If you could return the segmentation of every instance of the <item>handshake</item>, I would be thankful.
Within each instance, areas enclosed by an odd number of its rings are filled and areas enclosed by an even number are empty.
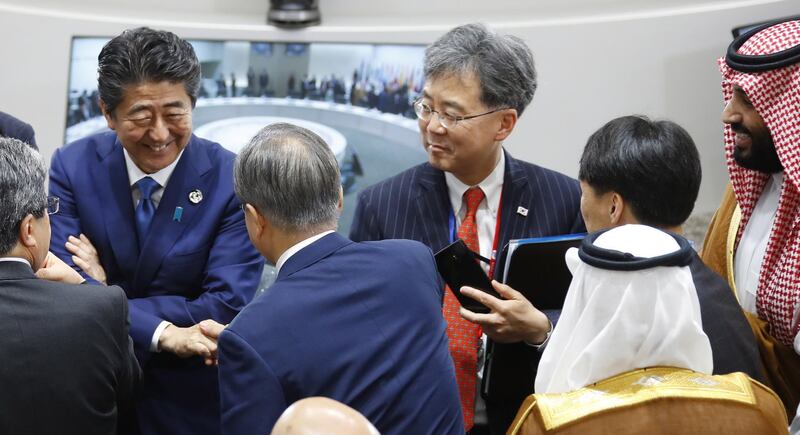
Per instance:
[[[182,358],[186,358],[194,356],[199,356],[203,357],[206,365],[215,365],[218,363],[217,358],[217,341],[225,326],[211,319],[207,319],[195,325],[188,327],[180,327],[170,324],[163,330],[159,338],[158,345],[161,350],[175,354]]]

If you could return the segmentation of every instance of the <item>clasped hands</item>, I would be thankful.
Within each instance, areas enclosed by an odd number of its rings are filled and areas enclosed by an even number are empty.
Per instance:
[[[485,334],[495,342],[504,343],[510,343],[522,341],[534,345],[543,343],[551,327],[550,322],[546,315],[536,308],[520,293],[509,286],[492,279],[492,285],[495,291],[505,299],[499,299],[485,292],[471,287],[465,286],[460,289],[461,293],[481,303],[491,310],[487,314],[476,313],[461,307],[460,314],[464,319],[481,326]]]
[[[211,319],[207,319],[197,324],[187,327],[181,327],[170,324],[161,333],[158,344],[162,351],[169,352],[183,358],[198,356],[202,357],[207,365],[217,365],[217,340],[225,326]],[[69,236],[65,245],[66,249],[71,253],[73,262],[82,269],[84,273],[99,282],[106,284],[107,279],[105,271],[101,264],[97,250],[85,235],[81,234],[77,237]],[[48,257],[57,258],[50,253]]]

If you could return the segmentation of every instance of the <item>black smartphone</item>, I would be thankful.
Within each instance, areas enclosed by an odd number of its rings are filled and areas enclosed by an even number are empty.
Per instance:
[[[461,305],[468,310],[478,313],[486,313],[490,312],[489,308],[469,297],[461,294],[460,290],[462,286],[469,286],[485,292],[497,298],[502,299],[493,288],[489,278],[478,263],[479,256],[468,248],[462,239],[458,239],[435,254],[438,271]]]

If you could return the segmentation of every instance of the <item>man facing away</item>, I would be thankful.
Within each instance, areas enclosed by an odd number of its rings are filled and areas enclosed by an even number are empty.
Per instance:
[[[0,434],[113,434],[117,430],[119,410],[130,405],[141,375],[128,334],[128,305],[124,292],[118,287],[103,288],[78,284],[85,281],[79,274],[48,252],[50,241],[50,214],[58,213],[58,198],[45,196],[46,169],[41,157],[26,144],[14,139],[0,138],[0,257],[0,352],[5,357],[0,369],[0,410]]]
[[[707,264],[728,280],[748,318],[757,338],[769,385],[779,394],[790,415],[794,414],[800,400],[800,252],[800,162],[797,155],[800,150],[800,96],[797,91],[800,86],[800,20],[790,19],[764,25],[742,35],[731,44],[725,57],[719,60],[725,106],[722,117],[725,127],[725,153],[731,186],[709,227],[702,255]]]
[[[686,239],[648,226],[630,224],[588,235],[579,249],[571,248],[566,255],[567,264],[573,276],[561,316],[542,357],[536,380],[536,393],[527,399],[508,434],[514,435],[610,433],[659,435],[721,433],[742,435],[787,433],[785,411],[775,393],[742,373],[712,376],[712,348],[702,326],[700,306],[689,265],[696,254]]]
[[[595,231],[627,224],[644,224],[676,233],[682,233],[681,227],[692,211],[700,187],[701,173],[699,154],[691,137],[681,126],[669,121],[654,121],[638,116],[625,116],[610,121],[590,136],[580,158],[579,177],[582,192],[581,209],[588,231]],[[734,294],[724,279],[712,271],[694,253],[690,266],[700,305],[703,328],[709,338],[713,354],[713,374],[725,374],[740,371],[757,380],[762,380],[763,376],[756,341]]]
[[[523,41],[513,36],[496,34],[480,24],[469,24],[453,28],[426,49],[424,67],[426,80],[421,99],[414,103],[423,145],[428,155],[428,162],[410,169],[365,190],[360,194],[350,235],[353,240],[412,239],[424,243],[436,252],[458,238],[471,241],[468,246],[486,258],[495,258],[510,239],[559,235],[585,231],[579,208],[579,187],[577,181],[561,174],[514,158],[503,149],[503,142],[511,135],[518,120],[532,99],[537,86],[536,75],[532,53]],[[497,285],[496,289],[505,299],[487,298],[481,299],[493,312],[479,315],[462,309],[449,290],[445,292],[443,312],[447,320],[451,354],[456,368],[466,428],[474,433],[504,434],[523,398],[533,391],[533,381],[539,356],[536,346],[542,344],[551,328],[548,318],[517,292],[507,286]],[[499,277],[498,268],[485,268],[490,277]]]
[[[288,124],[274,124],[264,128],[237,157],[234,173],[236,192],[244,205],[247,230],[253,244],[277,268],[277,279],[267,292],[250,303],[219,336],[219,373],[223,432],[229,434],[268,433],[284,410],[295,401],[312,396],[330,397],[359,411],[383,434],[464,434],[454,372],[447,346],[446,326],[441,311],[442,290],[431,251],[419,242],[399,241],[355,243],[335,233],[343,198],[338,163],[322,138],[305,129]]]

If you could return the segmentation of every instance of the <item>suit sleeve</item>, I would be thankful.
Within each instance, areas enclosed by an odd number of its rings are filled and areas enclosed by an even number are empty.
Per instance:
[[[207,319],[212,319],[223,324],[228,324],[252,298],[257,288],[263,268],[264,260],[249,241],[242,211],[235,196],[231,196],[213,242],[210,248],[203,274],[202,291],[198,297],[192,299],[176,294],[156,295],[132,299],[129,301],[131,316],[131,334],[139,352],[149,348],[155,330],[163,319],[181,327],[188,327]]]
[[[380,230],[375,212],[375,208],[370,200],[371,196],[371,188],[362,192],[359,196],[349,236],[350,239],[356,242],[381,240],[384,238]]]
[[[61,160],[61,150],[59,147],[52,156],[49,174],[49,194],[59,198],[59,212],[50,217],[51,233],[50,251],[78,272],[91,284],[99,283],[83,272],[72,260],[72,256],[66,249],[65,244],[69,235],[78,235],[83,232],[77,212],[77,208],[68,174]]]
[[[254,349],[241,337],[232,330],[225,330],[220,337],[218,353],[219,359],[219,385],[220,389],[221,425],[223,434],[269,433],[277,420],[288,405],[279,380],[268,365]]]
[[[139,386],[142,379],[142,373],[134,352],[133,344],[129,334],[129,318],[127,297],[122,289],[117,287],[112,287],[116,292],[117,302],[120,308],[119,323],[121,325],[119,333],[117,335],[119,350],[119,367],[117,373],[118,384],[117,399],[120,408],[123,409],[129,408],[132,404],[134,395]]]

